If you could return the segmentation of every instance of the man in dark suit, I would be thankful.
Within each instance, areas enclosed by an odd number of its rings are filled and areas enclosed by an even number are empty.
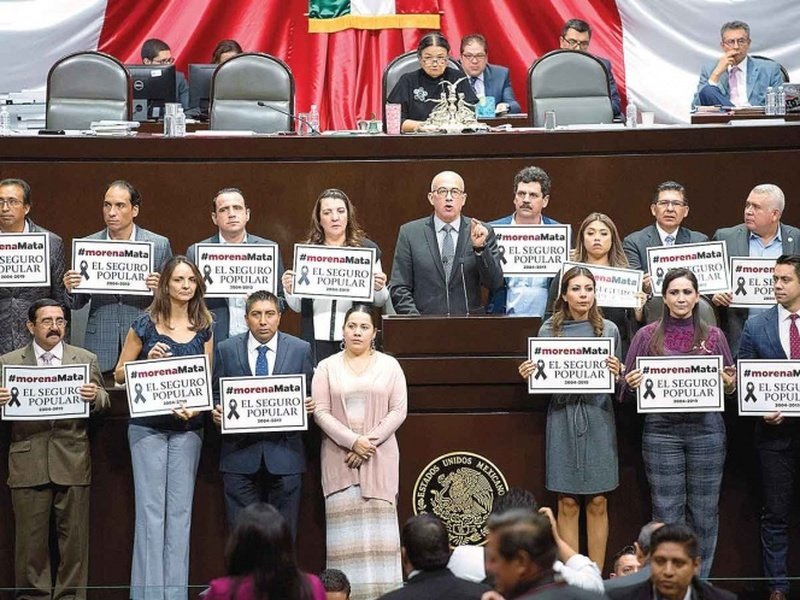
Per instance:
[[[508,68],[498,65],[488,64],[488,45],[484,36],[475,32],[462,38],[460,47],[461,63],[463,69],[469,78],[473,89],[478,97],[493,97],[495,102],[495,113],[500,114],[509,113],[513,114],[521,112],[521,108],[515,97],[511,84]]]
[[[198,243],[208,244],[271,244],[276,246],[277,267],[274,276],[277,282],[277,294],[282,312],[284,306],[284,295],[281,279],[283,265],[280,250],[274,241],[247,233],[246,226],[250,218],[250,211],[241,191],[236,188],[224,188],[217,192],[212,199],[211,221],[218,227],[218,233]],[[215,345],[231,336],[246,332],[247,328],[245,321],[245,297],[231,297],[229,298],[206,298],[207,306],[214,316],[214,339]],[[191,261],[196,263],[196,244],[187,249],[186,255]]]
[[[696,94],[693,100],[693,106],[703,105],[732,107],[753,106],[764,106],[767,87],[778,87],[785,82],[779,63],[765,58],[747,56],[751,43],[749,25],[742,21],[731,21],[722,25],[720,43],[723,53],[717,61],[706,64],[702,67]]]
[[[398,234],[389,291],[397,314],[418,314],[460,315],[486,312],[481,300],[481,285],[492,293],[503,285],[503,280],[496,240],[492,228],[477,220],[461,215],[467,197],[463,180],[456,172],[444,171],[434,177],[428,199],[434,210],[434,214],[402,225]]]
[[[170,46],[162,40],[156,38],[152,38],[145,41],[142,46],[140,53],[143,64],[147,65],[151,64],[156,65],[169,65],[174,64],[175,60],[172,55]],[[183,73],[175,70],[177,101],[181,103],[183,110],[189,110],[189,86]]]
[[[380,600],[433,600],[446,597],[450,600],[480,600],[483,593],[490,590],[488,586],[457,577],[447,568],[450,552],[447,530],[440,519],[430,514],[421,514],[412,517],[405,522],[401,534],[401,553],[403,569],[407,579],[405,586],[381,596]]]
[[[78,309],[90,303],[84,346],[98,356],[101,371],[105,374],[112,375],[118,359],[119,353],[134,319],[152,303],[152,296],[121,294],[83,294],[77,293],[72,295],[73,308]],[[147,275],[147,286],[152,290],[157,287],[161,268],[172,255],[169,239],[135,225],[134,221],[141,209],[141,196],[133,185],[123,179],[110,183],[105,193],[103,203],[103,217],[107,228],[91,235],[86,239],[152,242],[154,272]],[[80,273],[70,269],[63,276],[64,285],[69,294],[82,280]]]
[[[698,554],[698,545],[697,538],[690,528],[682,524],[668,524],[655,531],[652,536],[651,553],[651,574],[649,579],[634,586],[615,596],[621,600],[683,600],[687,598],[701,598],[705,600],[733,600],[737,597],[732,593],[713,586],[697,577],[699,571],[701,558]]]
[[[275,506],[287,520],[294,536],[296,536],[301,494],[302,474],[305,470],[305,454],[301,432],[263,434],[231,434],[223,437],[220,458],[228,522],[232,526],[240,509],[258,501],[265,501]],[[221,423],[221,408],[219,404],[219,378],[228,377],[304,374],[308,390],[313,370],[310,343],[278,331],[281,316],[279,299],[268,291],[256,291],[247,298],[245,319],[249,331],[226,339],[218,345],[215,352],[213,390],[216,402],[212,417],[217,424]],[[306,407],[310,412],[314,408],[307,399]]]
[[[570,19],[564,24],[559,40],[559,47],[562,49],[583,51],[588,53],[591,40],[592,32],[591,28],[587,22],[579,19]],[[610,93],[610,98],[614,117],[619,117],[622,115],[621,108],[621,100],[616,82],[613,74],[611,62],[605,58],[594,55],[604,66],[606,71]]]
[[[744,212],[744,223],[731,227],[717,230],[712,239],[726,241],[728,257],[777,257],[784,254],[800,254],[800,229],[781,223],[781,216],[785,207],[785,198],[781,189],[773,184],[760,184],[753,189],[746,200]],[[745,321],[765,309],[728,308],[734,299],[731,291],[713,295],[712,302],[719,310],[721,327],[726,334],[731,351],[736,355]]]
[[[91,479],[91,462],[86,419],[20,421],[11,422],[11,438],[8,467],[15,526],[15,587],[23,591],[21,598],[64,598],[85,599],[88,576],[89,516],[89,486]],[[93,411],[105,408],[109,403],[95,355],[83,349],[63,343],[67,323],[62,306],[54,300],[46,298],[33,302],[28,309],[27,327],[34,339],[25,347],[0,356],[0,365],[55,366],[74,364],[88,364],[90,381],[80,387],[80,397],[91,404]],[[55,582],[52,581],[49,546],[51,519],[58,537],[60,562],[55,571]],[[11,401],[11,389],[0,386],[0,406]]]
[[[635,551],[635,556],[640,568],[634,573],[624,576],[616,576],[604,581],[604,590],[607,596],[613,600],[617,600],[620,594],[624,594],[631,588],[650,579],[651,573],[650,563],[652,538],[653,533],[658,529],[664,526],[664,523],[652,521],[642,527],[637,539],[633,544]]]
[[[682,223],[689,213],[688,200],[684,186],[674,181],[667,181],[658,185],[650,205],[651,213],[655,219],[654,223],[625,237],[623,241],[623,249],[628,259],[630,268],[644,271],[643,286],[645,293],[651,293],[651,279],[647,269],[647,248],[653,247],[706,242],[709,238],[705,234],[682,227]]]
[[[763,499],[761,518],[762,563],[765,576],[769,578],[770,600],[785,600],[789,591],[788,571],[789,521],[793,506],[792,496],[800,462],[800,425],[796,419],[785,419],[780,411],[763,418],[756,426],[756,447],[759,458]],[[796,322],[800,308],[800,255],[781,255],[776,261],[773,278],[777,305],[754,316],[745,323],[738,354],[738,359],[764,359],[769,360],[800,359],[800,329]]]

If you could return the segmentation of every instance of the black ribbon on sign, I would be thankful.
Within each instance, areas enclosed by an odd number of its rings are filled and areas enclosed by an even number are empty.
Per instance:
[[[134,388],[136,394],[134,399],[134,403],[140,403],[138,402],[145,403],[147,399],[142,395],[143,387],[141,383],[137,383]]]
[[[304,266],[302,267],[301,268],[301,276],[297,283],[299,284],[303,284],[310,285],[310,281],[308,277],[309,270],[309,266]]]
[[[88,262],[84,260],[85,261],[81,261],[80,265],[80,275],[87,280],[91,278],[90,277],[88,271]]]
[[[744,402],[757,402],[757,398],[753,393],[755,389],[755,386],[753,382],[748,382],[746,386],[747,393],[744,399]]]
[[[210,265],[205,265],[203,269],[204,277],[204,282],[209,284],[213,284],[213,280],[210,275],[211,275],[212,270]]]
[[[536,364],[537,370],[534,376],[534,379],[538,379],[541,378],[546,380],[547,376],[544,371],[545,361],[540,359]]]
[[[737,286],[738,286],[735,292],[735,295],[747,295],[747,293],[744,286],[745,284],[745,278],[741,277],[737,279]]]
[[[21,404],[19,400],[19,391],[17,387],[13,387],[10,391],[11,394],[11,398],[8,406],[17,406],[21,407]]]
[[[498,245],[498,251],[502,264],[507,264],[507,260],[505,257],[505,247],[501,245]]]
[[[646,379],[645,382],[645,391],[643,395],[643,399],[647,399],[650,398],[655,399],[656,397],[653,391],[654,383],[652,379]]]
[[[236,409],[237,409],[238,405],[236,399],[230,399],[229,402],[229,412],[226,418],[229,419],[239,419],[240,416]]]

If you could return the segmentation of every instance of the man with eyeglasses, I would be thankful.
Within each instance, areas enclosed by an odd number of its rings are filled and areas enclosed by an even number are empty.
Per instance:
[[[764,106],[767,87],[776,87],[785,83],[779,64],[769,59],[747,56],[751,43],[749,25],[742,21],[731,21],[722,25],[720,46],[724,52],[717,61],[702,66],[698,87],[693,102],[693,106],[703,105],[733,107]]]
[[[22,179],[11,178],[0,181],[0,241],[3,234],[46,233],[49,239],[50,249],[49,261],[50,287],[0,287],[0,354],[6,353],[22,346],[30,341],[30,333],[26,326],[27,312],[30,305],[38,299],[50,297],[67,307],[71,305],[62,282],[65,266],[63,241],[59,236],[37,225],[27,217],[31,209],[31,189],[28,183]]]
[[[488,63],[488,45],[484,36],[475,32],[462,38],[460,49],[462,67],[469,78],[473,89],[478,97],[492,97],[495,101],[495,113],[500,114],[509,113],[513,114],[521,112],[521,108],[515,97],[511,84],[508,68]]]
[[[169,45],[165,42],[156,38],[152,38],[145,41],[141,48],[141,55],[142,63],[146,65],[170,65],[174,64],[175,60],[171,53]],[[184,74],[176,70],[175,73],[176,80],[177,100],[182,106],[185,111],[189,109],[189,87]]]
[[[87,433],[88,419],[39,420],[10,422],[10,444],[8,456],[8,485],[11,490],[15,529],[15,586],[25,597],[85,599],[88,578],[89,512],[91,465],[89,439]],[[88,351],[63,342],[67,325],[63,307],[53,299],[45,298],[34,302],[29,306],[26,327],[34,338],[21,348],[0,356],[0,367],[16,365],[49,367],[67,365],[88,365],[89,381],[79,387],[80,399],[91,404],[92,413],[109,406],[109,398],[103,384],[96,356]],[[51,524],[58,541],[58,565],[52,570],[50,550]],[[0,406],[13,402],[15,388],[0,387]],[[55,586],[50,585],[55,571]]]
[[[541,212],[548,206],[551,183],[549,175],[540,167],[530,166],[523,169],[516,174],[513,181],[513,201],[515,213],[491,222],[491,225],[543,225],[560,224],[555,220],[546,216]],[[504,277],[504,286],[490,296],[488,312],[495,314],[504,314],[522,316],[544,316],[549,289],[553,277],[535,276],[533,277]]]
[[[435,214],[402,225],[399,231],[389,287],[394,307],[398,314],[466,315],[485,312],[481,299],[481,285],[491,293],[502,287],[503,279],[496,239],[491,227],[461,213],[467,198],[463,179],[456,172],[444,171],[434,176],[427,196]]]
[[[654,223],[625,237],[623,241],[623,249],[628,259],[630,268],[644,271],[643,291],[649,295],[652,291],[650,275],[647,271],[647,248],[654,247],[706,242],[709,238],[705,234],[682,227],[682,223],[689,213],[689,205],[685,187],[676,181],[667,181],[658,185],[650,205],[652,216],[656,218]]]
[[[566,50],[580,51],[589,53],[589,49],[592,35],[592,30],[588,23],[580,19],[570,19],[564,24],[559,40],[559,48]],[[610,96],[614,118],[621,116],[621,100],[615,79],[613,75],[611,61],[603,57],[592,55],[600,61],[605,68],[610,92]]]

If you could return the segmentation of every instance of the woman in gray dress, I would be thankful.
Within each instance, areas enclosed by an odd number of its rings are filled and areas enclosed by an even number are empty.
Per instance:
[[[608,533],[607,493],[618,486],[618,468],[616,434],[611,394],[584,394],[552,394],[548,411],[546,434],[546,488],[559,493],[558,508],[558,528],[560,536],[574,549],[578,550],[581,497],[585,497],[588,556],[602,569],[604,563]],[[600,337],[613,339],[615,355],[608,358],[607,364],[613,374],[618,377],[621,369],[619,332],[615,324],[603,318],[595,300],[595,279],[586,267],[573,267],[563,275],[553,314],[539,329],[538,337]],[[520,375],[525,379],[531,376],[536,366],[529,359],[519,366]]]

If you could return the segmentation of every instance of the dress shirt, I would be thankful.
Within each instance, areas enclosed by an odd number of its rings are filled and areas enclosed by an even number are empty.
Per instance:
[[[774,238],[769,243],[765,245],[759,236],[753,233],[749,233],[749,257],[772,257],[777,258],[783,254],[780,225],[779,225]],[[758,307],[748,309],[748,319],[769,309],[768,307]]]
[[[136,227],[133,223],[130,236],[125,240],[123,241],[136,241]],[[108,228],[106,228],[105,235],[105,239],[114,241],[114,239],[110,236]],[[118,240],[121,241],[123,240]]]
[[[678,235],[680,228],[679,226],[673,233],[669,233],[662,229],[656,222],[656,228],[663,247],[667,245],[666,241],[666,237],[669,235],[673,236],[674,240],[673,241],[673,245],[676,245]]]
[[[439,216],[434,215],[433,219],[439,247],[440,257],[442,253],[443,242],[445,235],[444,226],[448,224],[443,221],[437,217]],[[459,233],[459,229],[461,225],[461,218],[460,215],[449,224],[454,230],[449,234],[452,236],[454,249],[457,247]]]
[[[278,337],[277,333],[265,344],[260,343],[250,332],[248,339],[248,350],[247,354],[250,371],[253,375],[256,371],[256,363],[258,355],[258,349],[261,345],[266,345],[268,349],[266,353],[266,357],[269,375],[273,375],[276,359]]]
[[[44,365],[42,355],[48,352],[40,347],[34,339],[33,344],[34,353],[37,361],[37,365],[42,366],[62,366],[63,353],[64,351],[63,342],[60,342],[49,351],[52,356],[51,363],[50,365]],[[788,328],[787,330],[787,337],[788,335]]]
[[[245,320],[246,308],[246,298],[241,295],[227,298],[229,317],[229,337],[247,332],[248,328]],[[229,243],[224,238],[220,232],[219,234],[220,244],[224,245]],[[247,243],[247,234],[246,231],[243,238],[241,244]]]
[[[545,314],[551,278],[546,276],[536,276],[532,277],[506,277],[507,287],[506,314],[511,315],[540,317]],[[511,225],[518,225],[513,215]],[[543,224],[541,217],[538,224]]]
[[[730,83],[729,84],[729,95],[732,104],[737,107],[743,107],[750,106],[748,99],[747,88],[747,65],[749,61],[746,58],[737,66],[739,70],[736,77],[737,81],[736,94],[730,89]],[[728,66],[729,82],[730,82],[730,73],[734,66]]]
[[[470,77],[470,81],[476,95],[480,98],[485,96],[485,92],[484,75],[485,71],[483,71],[475,78],[474,82],[472,77]]]
[[[780,342],[787,358],[791,358],[790,332],[791,320],[790,316],[793,314],[781,305],[778,305],[778,323]],[[797,325],[800,330],[800,320],[798,320]]]
[[[29,223],[27,218],[25,218],[22,232],[23,234],[30,233]],[[12,232],[8,232],[0,231],[0,234],[9,233],[9,234]]]

